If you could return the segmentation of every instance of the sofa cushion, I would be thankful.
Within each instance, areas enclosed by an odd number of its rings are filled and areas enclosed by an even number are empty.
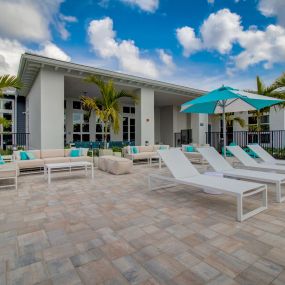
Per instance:
[[[153,152],[154,150],[153,146],[139,146],[138,149],[139,147],[139,152]]]
[[[41,158],[45,159],[46,158],[53,158],[64,157],[64,149],[44,149],[46,150],[41,150]]]
[[[70,157],[70,161],[73,162],[78,162],[76,161],[83,162],[81,161],[91,162],[91,163],[93,162],[93,158],[88,156],[80,156],[78,157]]]
[[[132,156],[134,160],[139,159],[147,159],[157,154],[155,153],[157,152],[141,152],[137,154],[133,154]]]
[[[70,155],[71,149],[64,149],[64,156],[66,157],[70,157]]]
[[[44,161],[45,164],[52,163],[59,163],[70,162],[70,158],[68,157],[52,157],[50,158],[45,158]]]
[[[20,168],[18,169],[24,169],[35,168],[44,167],[44,160],[40,159],[35,159],[33,160],[20,160],[16,162],[18,167]]]

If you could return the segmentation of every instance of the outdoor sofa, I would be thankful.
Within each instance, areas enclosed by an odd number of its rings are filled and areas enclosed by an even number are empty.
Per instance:
[[[44,150],[31,150],[25,151],[34,155],[34,159],[21,160],[20,151],[14,151],[13,158],[17,165],[20,172],[24,170],[36,170],[43,169],[45,164],[52,163],[56,163],[75,162],[82,161],[93,162],[93,157],[87,156],[88,149],[81,149],[81,155],[77,157],[71,157],[70,155],[71,149],[46,149]]]
[[[193,163],[203,164],[207,164],[208,162],[203,157],[197,150],[198,147],[205,147],[210,146],[207,144],[203,145],[195,144],[191,144],[187,145],[182,145],[181,149],[185,156]]]
[[[127,158],[133,161],[140,160],[148,160],[150,163],[150,159],[155,157],[158,155],[157,152],[158,150],[165,149],[169,149],[169,145],[155,145],[151,146],[130,146],[124,147],[122,151],[123,157]]]

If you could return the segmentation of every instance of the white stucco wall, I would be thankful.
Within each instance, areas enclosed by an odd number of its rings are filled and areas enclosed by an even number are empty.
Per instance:
[[[155,140],[154,133],[154,119],[155,121],[154,114],[154,89],[142,88],[137,92],[137,94],[139,98],[139,103],[137,104],[136,113],[136,144],[139,145],[143,145],[147,142],[152,145],[153,145]]]
[[[41,137],[41,148],[44,149],[63,148],[64,146],[64,84],[64,75],[60,73],[52,71],[46,70],[42,70],[41,73],[41,126],[42,130]]]
[[[283,109],[277,109],[276,112],[274,108],[271,108],[270,111],[269,121],[270,123],[270,130],[285,130],[285,110]]]
[[[193,143],[205,144],[206,142],[206,133],[208,129],[208,115],[206,114],[191,114],[191,123],[192,135]]]
[[[26,102],[26,126],[27,132],[31,133],[30,134],[29,139],[29,148],[32,149],[40,149],[41,147],[41,75],[39,74],[36,79],[27,97]]]
[[[172,146],[174,138],[173,137],[173,106],[165,106],[160,108],[160,139],[163,144],[167,144]]]
[[[160,109],[159,107],[155,107],[154,111],[155,121],[155,143],[160,143],[161,139],[160,138]]]

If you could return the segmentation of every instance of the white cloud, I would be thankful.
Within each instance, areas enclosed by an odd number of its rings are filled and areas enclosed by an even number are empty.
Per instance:
[[[16,74],[17,72],[18,67],[20,58],[22,53],[24,53],[25,49],[18,41],[5,39],[0,38],[0,74]]]
[[[196,37],[194,29],[186,26],[181,28],[176,29],[176,36],[180,44],[182,45],[183,49],[183,55],[187,57],[201,49],[202,45],[202,44],[200,39]]]
[[[260,0],[259,3],[258,8],[263,15],[267,17],[277,17],[279,24],[285,27],[285,1],[283,0]]]
[[[236,14],[231,12],[227,9],[223,9],[215,13],[210,14],[210,16],[205,20],[200,29],[203,40],[203,44],[206,49],[211,49],[219,51],[221,54],[228,53],[231,49],[233,44],[237,39],[242,29],[240,22],[241,21],[240,16]]]
[[[172,55],[169,54],[162,49],[158,49],[157,51],[159,55],[159,57],[161,61],[167,68],[172,69],[175,67],[175,64],[174,64]]]
[[[120,42],[116,40],[116,34],[113,28],[113,22],[111,18],[107,17],[101,20],[95,20],[91,21],[88,28],[88,32],[89,40],[92,46],[93,51],[98,55],[103,58],[114,58],[118,61],[120,68],[124,71],[147,76],[153,77],[157,77],[158,73],[157,69],[154,62],[149,59],[143,58],[139,49],[132,40],[124,40]]]
[[[246,69],[248,66],[263,62],[265,68],[271,68],[274,63],[285,62],[285,30],[282,26],[269,25],[265,31],[255,30],[251,30],[245,31],[241,34],[239,38],[239,42],[240,46],[244,49],[241,53],[234,58],[237,68],[242,69]]]
[[[65,0],[43,0],[39,1],[29,0],[0,0],[0,7],[1,14],[0,21],[0,36],[5,38],[14,39],[27,42],[34,42],[39,43],[51,39],[51,34],[49,28],[51,24],[55,25],[61,36],[64,39],[68,38],[69,34],[66,28],[67,23],[75,22],[75,17],[59,14],[60,6]]]
[[[54,44],[50,42],[46,42],[46,43],[41,45],[41,49],[37,51],[33,51],[36,53],[40,55],[64,61],[70,61],[71,59],[64,51]]]
[[[276,63],[281,62],[285,63],[285,28],[277,25],[268,25],[265,30],[260,30],[255,26],[251,26],[246,30],[243,29],[240,16],[235,13],[230,12],[228,9],[223,9],[211,14],[204,22],[200,28],[200,37],[197,37],[193,28],[187,26],[176,30],[178,40],[184,50],[183,52],[184,56],[189,56],[195,52],[203,50],[214,50],[223,55],[232,52],[232,48],[234,44],[238,44],[241,47],[242,51],[234,55],[230,55],[230,62],[228,62],[227,71],[230,75],[238,69],[246,69],[250,66],[261,63],[263,63],[264,68],[270,68]]]
[[[16,75],[17,73],[21,55],[26,51],[48,57],[66,61],[70,61],[70,57],[58,47],[54,44],[50,42],[46,42],[45,44],[42,44],[40,50],[33,50],[29,49],[16,40],[12,40],[0,38],[0,74],[11,74]]]
[[[159,5],[159,0],[120,0],[123,2],[132,5],[137,6],[142,10],[146,11],[147,12],[154,12],[158,9]]]

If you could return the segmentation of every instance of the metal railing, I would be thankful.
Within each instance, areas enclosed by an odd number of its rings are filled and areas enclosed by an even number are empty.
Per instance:
[[[6,150],[4,149],[16,147],[18,148],[29,149],[29,133],[7,132],[1,132],[0,135],[0,148]]]
[[[231,143],[235,143],[242,147],[246,147],[248,144],[257,143],[259,144],[269,152],[276,158],[285,159],[285,130],[275,130],[273,131],[235,131],[226,134],[227,146]],[[206,143],[214,147],[221,152],[223,144],[223,133],[219,132],[206,132]]]

